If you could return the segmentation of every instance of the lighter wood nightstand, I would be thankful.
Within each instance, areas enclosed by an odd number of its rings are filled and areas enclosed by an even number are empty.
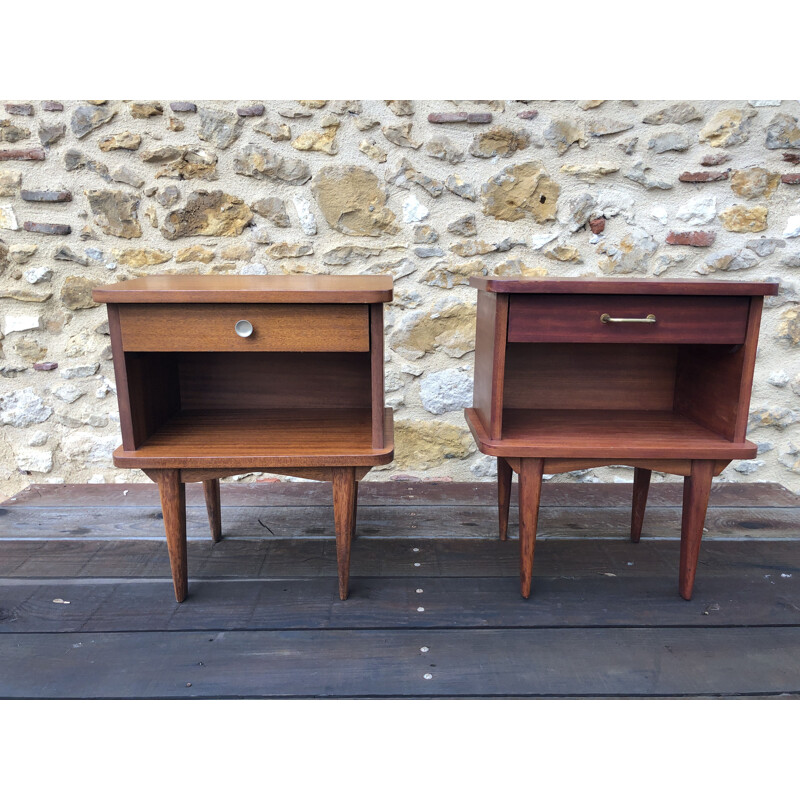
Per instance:
[[[778,284],[719,281],[681,281],[471,278],[470,283],[478,289],[474,406],[464,413],[481,452],[497,457],[500,537],[506,539],[512,471],[519,475],[521,591],[524,598],[530,595],[542,475],[610,465],[634,466],[631,541],[639,541],[652,469],[684,476],[679,589],[683,599],[691,598],[712,477],[719,474],[732,460],[754,458],[757,446],[745,439],[763,296],[777,294]]]
[[[142,469],[159,486],[176,599],[180,603],[187,595],[185,482],[203,481],[213,540],[221,539],[219,479],[253,470],[332,482],[340,598],[348,596],[350,549],[355,527],[358,481],[374,466],[391,462],[393,455],[392,409],[384,408],[383,304],[392,300],[392,282],[390,276],[153,276],[95,288],[94,300],[107,303],[123,443],[113,454],[118,467]]]

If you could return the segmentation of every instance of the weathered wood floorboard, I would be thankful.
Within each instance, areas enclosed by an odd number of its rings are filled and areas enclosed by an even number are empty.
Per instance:
[[[265,631],[72,634],[10,634],[0,637],[0,698],[370,697],[431,696],[552,696],[595,697],[763,695],[800,692],[800,628],[718,628],[712,629],[646,628],[640,629],[580,629],[332,631]]]
[[[167,578],[171,575],[165,541],[0,541],[0,578]],[[356,577],[516,577],[519,570],[518,543],[493,540],[436,540],[360,539],[353,544],[351,574]],[[260,540],[224,540],[220,543],[189,542],[189,573],[192,578],[315,578],[336,576],[335,544],[331,541],[310,539]],[[545,577],[573,577],[601,576],[608,571],[620,577],[677,576],[679,541],[642,542],[636,545],[626,541],[588,540],[579,542],[548,540],[538,546],[533,575]],[[800,581],[800,542],[786,541],[751,542],[705,542],[701,548],[699,576],[776,580],[782,574],[791,574]]]
[[[800,581],[706,577],[699,582],[691,604],[677,596],[675,578],[536,578],[532,598],[526,602],[518,595],[514,578],[380,578],[354,578],[350,598],[346,604],[337,600],[335,578],[301,580],[192,580],[189,599],[179,606],[172,602],[168,579],[118,582],[112,579],[56,580],[45,582],[0,580],[0,634],[14,633],[119,632],[200,630],[428,629],[433,628],[643,627],[800,626]]]
[[[800,502],[782,487],[720,485],[714,489],[693,602],[677,597],[680,486],[655,484],[640,544],[627,542],[631,486],[546,485],[542,515],[544,539],[537,547],[532,598],[524,602],[518,595],[519,543],[497,541],[493,486],[482,484],[363,484],[358,538],[353,544],[350,600],[338,601],[330,487],[311,483],[223,486],[223,541],[211,544],[201,491],[190,486],[189,599],[175,604],[155,486],[37,486],[0,506],[0,697],[640,697],[797,697],[800,693]],[[512,530],[516,537],[517,509],[512,509]]]
[[[22,507],[0,508],[0,540],[12,538],[118,539],[133,538],[164,538],[161,509],[142,507]],[[477,506],[422,506],[418,505],[370,506],[359,503],[358,536],[433,538],[496,538],[496,509]],[[222,506],[223,535],[229,538],[248,539],[303,537],[329,538],[334,535],[332,507],[328,506],[305,507],[287,506],[251,507],[228,507]],[[708,510],[704,538],[800,538],[800,509],[715,507]],[[559,538],[599,537],[624,539],[629,537],[630,509],[617,507],[594,508],[550,506],[540,511],[538,539]],[[656,507],[647,511],[642,538],[680,538],[680,509],[676,507]],[[187,509],[187,536],[193,540],[210,538],[205,507],[192,506]],[[518,538],[518,510],[512,506],[509,517],[509,537]]]
[[[157,487],[151,483],[130,484],[33,484],[0,506],[77,506],[83,508],[98,506],[136,506],[159,507]],[[360,498],[367,505],[393,505],[407,501],[423,505],[494,505],[496,497],[495,482],[465,483],[435,482],[389,482],[367,481],[361,483]],[[221,485],[222,503],[231,506],[296,506],[331,505],[330,484],[314,482],[281,482],[275,483],[225,484]],[[542,494],[541,507],[600,507],[629,505],[633,484],[588,484],[544,483]],[[800,497],[779,484],[771,483],[732,484],[718,483],[712,487],[710,505],[724,507],[800,507]],[[653,483],[647,506],[681,506],[682,482],[670,483]],[[201,483],[187,484],[187,505],[204,505]],[[517,481],[513,485],[511,503],[517,505]]]

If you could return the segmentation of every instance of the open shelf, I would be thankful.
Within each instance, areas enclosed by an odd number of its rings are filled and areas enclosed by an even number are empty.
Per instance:
[[[287,409],[183,410],[169,417],[134,451],[116,450],[115,459],[118,466],[133,468],[168,468],[172,467],[223,468],[231,466],[247,468],[322,466],[371,466],[390,462],[393,449],[392,410],[386,408],[384,420],[384,448],[373,448],[371,412],[370,408],[328,409]]]
[[[503,434],[501,440],[491,440],[474,409],[467,409],[467,420],[479,442],[481,451],[489,455],[542,458],[663,459],[724,459],[753,458],[757,447],[751,442],[733,442],[680,414],[670,410],[534,409],[506,409],[503,413]]]

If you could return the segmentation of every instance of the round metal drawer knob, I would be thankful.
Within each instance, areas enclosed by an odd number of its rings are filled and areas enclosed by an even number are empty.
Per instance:
[[[254,329],[252,323],[247,320],[240,320],[236,322],[234,327],[237,335],[243,338],[247,338],[252,334]]]

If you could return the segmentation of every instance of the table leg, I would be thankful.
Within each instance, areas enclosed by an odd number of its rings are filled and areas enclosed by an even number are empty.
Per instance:
[[[185,484],[180,481],[180,471],[176,469],[162,469],[149,473],[159,486],[163,517],[176,601],[180,603],[187,597],[188,588],[186,525]]]
[[[530,595],[531,589],[535,542],[537,529],[544,460],[536,458],[521,458],[519,476],[520,555],[520,567],[521,589],[522,596],[527,599]]]
[[[512,478],[512,468],[504,458],[498,456],[497,461],[498,516],[499,516],[499,538],[503,541],[507,540],[507,531],[510,501]]]
[[[203,485],[205,500],[213,543],[218,543],[222,537],[221,521],[220,488],[219,479],[212,479],[203,481]]]
[[[353,509],[352,516],[353,514],[352,528],[351,539],[355,539],[357,534],[356,527],[357,529],[357,513],[358,499],[359,481],[355,481],[355,485],[353,499]]]
[[[639,543],[643,523],[651,477],[651,470],[636,467],[634,470],[634,477],[632,507],[630,540],[635,543]]]
[[[354,524],[355,500],[356,483],[354,467],[334,467],[332,477],[338,571],[339,589],[340,599],[346,600],[348,596],[350,554],[352,535]]]
[[[714,462],[709,460],[692,460],[691,475],[684,477],[683,505],[680,556],[679,590],[682,599],[691,600],[699,553],[701,540],[712,481]]]

